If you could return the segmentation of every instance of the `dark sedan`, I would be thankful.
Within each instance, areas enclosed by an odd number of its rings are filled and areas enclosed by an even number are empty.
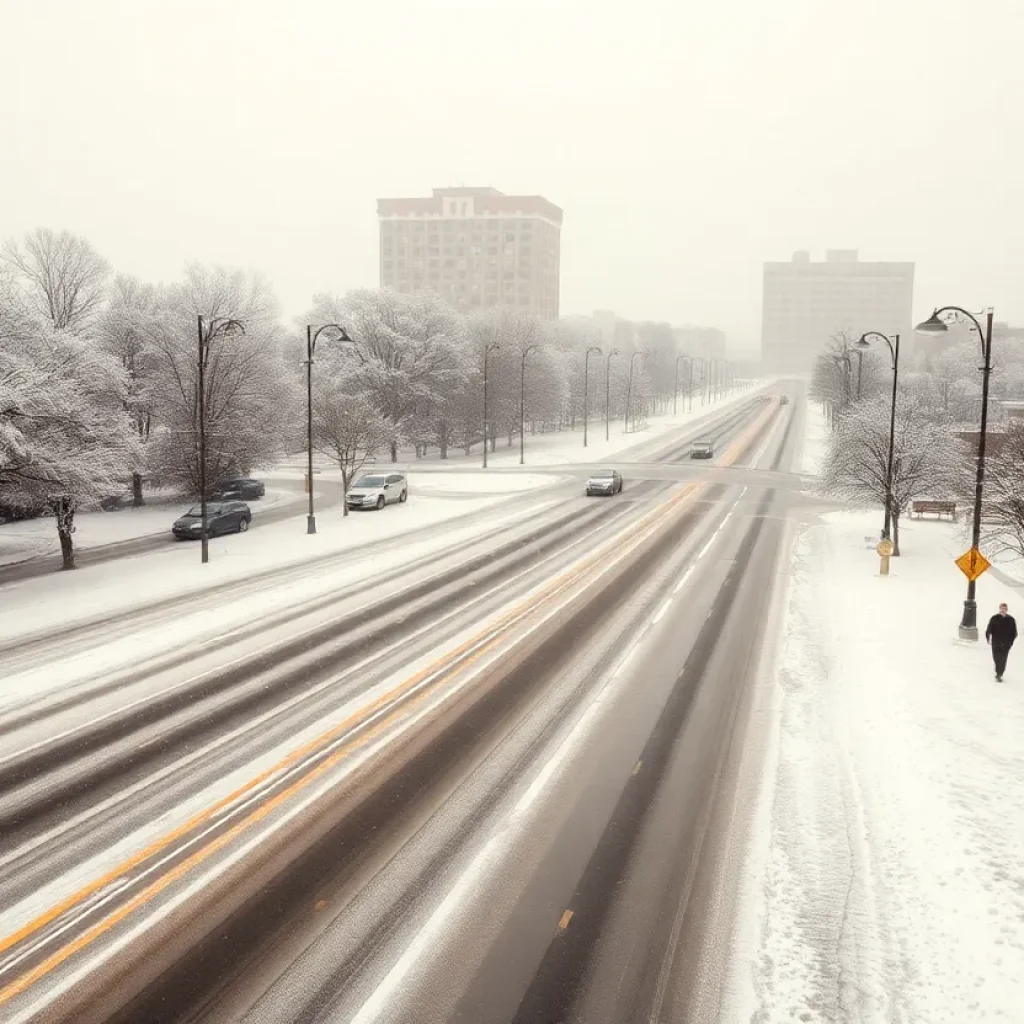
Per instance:
[[[207,502],[207,536],[212,537],[232,532],[246,532],[251,522],[251,512],[247,504],[241,501]],[[173,523],[172,532],[177,539],[199,539],[201,535],[201,507],[198,503]]]
[[[252,478],[227,478],[217,481],[213,486],[212,490],[215,497],[221,500],[240,500],[247,501],[261,499],[265,494],[265,486],[262,481]]]

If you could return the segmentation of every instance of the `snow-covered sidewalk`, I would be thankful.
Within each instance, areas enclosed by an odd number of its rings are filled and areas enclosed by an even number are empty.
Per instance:
[[[734,936],[731,1022],[843,1021],[965,1024],[985,1020],[1024,1021],[1024,643],[1013,650],[1004,684],[996,683],[988,647],[956,639],[966,584],[950,557],[966,548],[960,526],[908,520],[902,528],[903,557],[893,560],[892,576],[880,578],[873,546],[880,514],[834,513],[806,529],[797,541],[777,668],[769,689],[761,694],[760,717],[769,719],[768,757],[744,877],[745,888]],[[988,574],[978,582],[979,617],[982,627],[1002,599],[1024,618],[1024,596]]]

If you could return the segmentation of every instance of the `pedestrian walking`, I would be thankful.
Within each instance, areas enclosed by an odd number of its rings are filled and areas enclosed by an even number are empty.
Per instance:
[[[1005,671],[1009,652],[1018,636],[1016,622],[1013,616],[1009,615],[1007,603],[1001,603],[997,614],[990,619],[986,631],[986,639],[990,645],[994,662],[996,680],[1001,682]]]

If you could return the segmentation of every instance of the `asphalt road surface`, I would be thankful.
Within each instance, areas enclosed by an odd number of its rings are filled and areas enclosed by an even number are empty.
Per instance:
[[[533,516],[528,494],[509,499],[521,519],[321,598],[283,608],[215,639],[83,677],[76,685],[13,707],[0,722],[0,1020],[25,1022],[439,1022],[543,1024],[699,1020],[697,991],[722,924],[709,911],[724,887],[715,852],[730,824],[740,778],[732,769],[746,733],[745,698],[770,638],[764,631],[792,511],[804,502],[791,465],[800,431],[801,385],[790,384],[790,405],[753,398],[679,434],[639,446],[620,462],[627,490],[609,499],[583,498],[584,466]],[[158,601],[111,622],[101,614],[73,630],[24,638],[0,651],[5,667],[37,670],[128,636],[165,614]],[[196,604],[237,601],[295,571],[213,587]],[[689,441],[716,436],[716,458],[709,465],[688,460]]]

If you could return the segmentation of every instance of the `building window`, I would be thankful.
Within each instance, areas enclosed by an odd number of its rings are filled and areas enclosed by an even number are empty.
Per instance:
[[[511,231],[505,233],[505,243],[511,243],[515,241],[515,233]]]

